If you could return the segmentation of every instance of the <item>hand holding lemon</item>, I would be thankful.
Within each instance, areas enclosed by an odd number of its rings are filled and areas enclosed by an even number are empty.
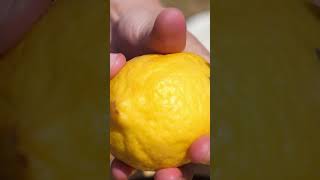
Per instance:
[[[177,53],[166,55],[144,55],[130,60],[110,82],[110,111],[111,115],[110,126],[110,146],[112,154],[119,159],[136,168],[142,170],[159,170],[165,168],[182,166],[190,162],[190,158],[187,155],[188,148],[196,139],[210,133],[210,69],[208,63],[199,56],[189,53]]]
[[[210,160],[209,147],[209,137],[205,135],[210,133],[210,69],[208,64],[199,56],[189,53],[177,53],[166,55],[146,55],[135,58],[128,62],[111,81],[110,88],[110,105],[111,109],[110,134],[110,143],[111,151],[115,156],[131,166],[131,167],[123,164],[116,159],[113,163],[113,173],[116,179],[121,179],[131,173],[133,167],[142,170],[159,170],[155,177],[162,177],[166,179],[171,175],[176,176],[184,176],[176,167],[192,162],[199,163],[206,163]]]
[[[170,8],[166,9],[159,7],[156,3],[152,9],[159,9],[152,12],[145,10],[131,7],[131,11],[126,11],[126,13],[119,16],[115,15],[114,27],[111,36],[112,40],[111,42],[112,54],[110,54],[110,61],[111,80],[118,73],[125,64],[127,59],[146,54],[158,54],[177,53],[183,51],[192,52],[201,56],[209,61],[209,52],[190,34],[185,30],[185,21],[183,15],[179,10]],[[210,158],[210,138],[208,133],[195,139],[186,152],[186,157],[193,163],[209,164]],[[180,179],[191,179],[194,171],[193,165],[187,164],[179,168],[175,167],[166,168],[158,170],[155,175],[155,180]],[[114,179],[126,179],[134,171],[133,164],[130,166],[117,159],[115,159],[112,164],[112,172]],[[118,0],[111,1],[111,10],[113,1],[115,5]],[[127,3],[123,3],[118,6],[123,6]],[[152,3],[145,6],[153,6]],[[143,69],[142,74],[146,73]],[[152,0],[151,2],[157,2]]]
[[[116,53],[123,53],[121,54],[110,54],[110,68],[111,73],[109,77],[113,78],[125,64],[126,58],[129,60],[134,57],[146,54],[158,54],[177,53],[183,51],[192,52],[203,57],[209,62],[209,53],[199,41],[186,31],[184,15],[179,10],[170,8],[165,9],[158,4],[156,0],[148,1],[142,6],[147,8],[142,10],[138,3],[144,0],[135,1],[135,6],[130,6],[130,11],[124,7],[128,1],[123,2],[119,5],[117,0],[111,0],[111,10],[114,5],[115,12],[111,12],[111,24],[112,28],[111,39],[111,52]],[[210,138],[208,134],[198,138],[192,143],[187,151],[186,155],[192,163],[196,163],[209,164],[210,158]],[[193,165],[188,164],[179,168],[175,167],[167,168],[158,170],[155,175],[155,180],[180,179],[191,179],[196,170]],[[133,173],[134,168],[117,159],[112,162],[112,174],[114,179],[126,179]],[[153,8],[153,11],[148,11]]]
[[[160,6],[160,3],[156,0],[147,0],[149,1],[138,0],[134,1],[126,0],[121,1],[113,0],[110,2],[122,2],[117,4],[118,8],[110,8],[119,10],[114,19],[111,16],[112,25],[111,42],[112,52],[117,53],[123,53],[125,56],[117,54],[111,54],[111,77],[115,76],[118,71],[122,68],[125,63],[125,57],[129,59],[145,54],[156,53],[160,53],[164,54],[171,53],[175,53],[183,51],[193,52],[209,60],[209,52],[190,34],[186,30],[184,17],[179,10],[171,8],[166,9]],[[38,3],[39,0],[29,0],[25,2],[24,6],[13,6],[14,4],[9,4],[15,2],[10,0],[1,2],[3,8],[12,7],[8,12],[1,14],[0,19],[1,24],[0,35],[4,40],[0,47],[0,54],[4,53],[10,48],[14,46],[31,27],[31,26],[41,15],[45,13],[52,1],[48,0]],[[186,161],[180,164],[190,161],[194,163],[209,163],[210,155],[210,143],[208,135],[204,135],[195,139],[185,153]],[[173,179],[190,178],[192,170],[188,164],[182,168],[172,168],[162,169],[157,171],[155,179]],[[132,172],[132,168],[117,160],[114,160],[112,170],[115,179],[124,179]],[[144,3],[144,9],[141,9],[141,3]],[[132,2],[136,3],[135,7]]]
[[[110,64],[111,79],[115,76],[125,64],[126,58],[129,60],[134,57],[146,54],[158,54],[177,53],[183,51],[192,52],[204,57],[208,62],[210,54],[199,41],[186,31],[185,20],[183,15],[179,10],[170,8],[166,9],[160,6],[157,0],[146,1],[142,0],[135,1],[136,4],[130,6],[130,11],[125,7],[127,2],[131,2],[128,0],[119,4],[117,0],[111,0],[111,10],[114,9],[111,13],[111,24],[112,28],[111,39],[111,45]],[[190,146],[186,153],[189,160],[193,163],[209,164],[210,158],[210,140],[209,133],[196,139]],[[190,163],[179,168],[175,167],[167,168],[158,170],[155,175],[155,180],[180,179],[192,179],[193,174],[196,169]],[[112,162],[112,174],[114,179],[126,179],[133,173],[134,168],[117,159]],[[145,2],[144,7],[148,7],[144,9],[139,8],[139,2]],[[123,53],[121,54],[112,54],[114,53]],[[153,9],[153,11],[148,10]]]

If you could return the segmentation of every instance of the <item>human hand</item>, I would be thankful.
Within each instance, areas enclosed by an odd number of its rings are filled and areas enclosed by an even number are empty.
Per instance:
[[[120,70],[125,64],[126,63],[126,59],[123,55],[118,53],[119,54],[115,53],[111,53],[110,56],[110,79],[112,79]]]
[[[207,49],[190,33],[186,31],[186,24],[184,16],[180,10],[173,8],[163,8],[157,0],[138,0],[134,1],[126,0],[111,0],[111,30],[110,34],[111,44],[111,52],[121,53],[125,55],[128,60],[136,56],[151,53],[160,53],[164,54],[185,51],[193,52],[202,56],[207,60],[210,61],[210,55]]]
[[[205,164],[210,165],[210,136],[203,136],[196,140],[190,147],[187,154],[192,163],[199,164]],[[159,170],[156,174],[155,177],[156,180],[162,180],[173,179],[171,180],[180,179],[185,179],[187,180],[192,179],[193,175],[195,173],[195,165],[190,164],[179,168],[171,168]],[[116,159],[113,161],[111,166],[112,170],[112,176],[117,180],[127,179],[131,175],[134,173],[134,169],[131,167]],[[111,80],[120,70],[126,63],[126,58],[121,54],[117,54],[111,53],[110,56],[110,78]]]
[[[196,164],[201,164],[210,165],[210,137],[207,135],[199,138],[192,144],[188,150],[187,155],[190,160],[192,164],[188,164],[178,168],[172,168],[162,169],[156,172],[154,179],[157,180],[192,180],[194,173],[196,173]],[[111,169],[112,177],[116,180],[123,180],[127,179],[134,174],[135,170],[131,167],[116,159],[114,159],[111,165]]]
[[[123,40],[127,37],[132,38],[128,46],[132,48],[132,56],[140,54],[144,54],[148,50],[161,53],[169,53],[178,52],[184,49],[193,52],[195,52],[208,58],[209,54],[199,42],[185,31],[185,22],[182,13],[175,9],[167,9],[159,8],[159,12],[162,11],[162,15],[154,16],[144,23],[150,21],[149,25],[157,18],[157,22],[153,29],[150,25],[147,29],[147,23],[145,26],[133,23],[133,28],[143,28],[137,31],[139,36],[126,36],[125,33],[118,33]],[[24,1],[4,0],[0,2],[0,54],[2,54],[14,46],[40,17],[40,16],[46,12],[52,1],[50,0],[30,0]],[[115,75],[125,63],[125,57],[119,54],[113,54],[111,58],[111,78]],[[170,169],[159,171],[157,176],[160,177],[164,175],[167,177],[180,171],[176,169]],[[150,40],[142,40],[142,32],[145,32],[153,30],[149,36]],[[168,27],[176,26],[180,28],[173,29],[173,31],[168,31]],[[133,47],[143,47],[139,52],[139,49]],[[123,50],[123,46],[121,46],[118,50]],[[195,153],[196,157],[200,153]],[[128,16],[127,21],[131,20]],[[112,59],[116,59],[113,62]],[[144,42],[149,42],[145,44]]]
[[[111,78],[118,72],[125,63],[125,58],[130,59],[139,55],[151,53],[162,53],[164,54],[185,51],[193,52],[202,56],[210,63],[209,53],[199,41],[186,31],[186,23],[183,15],[178,9],[170,8],[163,8],[155,1],[144,1],[137,0],[135,3],[143,2],[145,5],[137,6],[131,2],[123,1],[119,5],[117,0],[112,0],[111,5],[111,52],[116,53],[121,53],[126,56],[118,55],[118,61],[110,55],[110,66]],[[202,136],[189,147],[188,156],[192,163],[199,164],[210,164],[210,136]],[[179,168],[170,168],[157,171],[155,175],[155,180],[180,179],[192,179],[195,170],[193,164],[189,164]],[[113,178],[117,180],[126,179],[134,172],[133,168],[116,159],[112,162],[111,169]]]

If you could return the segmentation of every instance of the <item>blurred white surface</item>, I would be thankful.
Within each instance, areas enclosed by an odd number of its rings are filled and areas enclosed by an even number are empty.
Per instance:
[[[189,32],[190,32],[197,37],[197,38],[210,52],[210,11],[205,11],[194,15],[187,19],[187,28]]]

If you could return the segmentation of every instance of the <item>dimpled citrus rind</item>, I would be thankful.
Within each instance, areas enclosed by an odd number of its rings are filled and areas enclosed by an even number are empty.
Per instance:
[[[144,170],[156,170],[164,168],[180,166],[189,162],[186,156],[187,150],[194,140],[203,135],[210,133],[210,70],[209,65],[202,57],[189,53],[177,53],[166,55],[146,55],[135,58],[128,62],[120,72],[110,81],[110,110],[111,114],[110,129],[110,143],[111,153],[120,160],[137,169]]]

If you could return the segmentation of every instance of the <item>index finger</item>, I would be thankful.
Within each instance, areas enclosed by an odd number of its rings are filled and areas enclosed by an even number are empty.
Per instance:
[[[110,79],[112,79],[120,70],[125,64],[126,63],[126,59],[125,56],[119,53],[120,54],[111,53],[110,56]]]
[[[128,178],[134,171],[135,170],[131,167],[120,161],[116,159],[115,158],[112,162],[111,167],[111,172],[112,176],[114,179],[115,180],[123,180],[128,179]]]

